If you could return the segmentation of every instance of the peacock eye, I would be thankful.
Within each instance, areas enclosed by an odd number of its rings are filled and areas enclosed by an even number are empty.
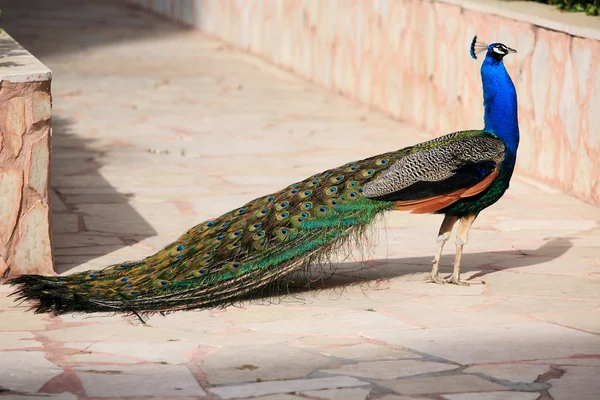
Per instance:
[[[498,45],[493,47],[493,51],[499,54],[503,54],[503,55],[508,53],[508,49],[506,49],[506,47],[502,45]]]

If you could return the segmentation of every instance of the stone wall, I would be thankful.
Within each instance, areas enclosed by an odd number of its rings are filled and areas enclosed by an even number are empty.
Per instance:
[[[27,273],[54,274],[50,232],[48,192],[51,128],[51,94],[50,90],[51,72],[3,31],[0,35],[0,278]]]
[[[195,27],[292,71],[318,84],[376,107],[399,119],[415,124],[436,135],[456,130],[481,127],[483,113],[479,64],[468,56],[469,43],[475,33],[486,42],[500,41],[518,50],[520,54],[506,58],[507,67],[517,87],[522,138],[517,168],[520,172],[542,180],[588,201],[600,204],[600,39],[599,19],[578,14],[564,14],[547,5],[520,2],[435,0],[366,0],[349,2],[345,0],[265,0],[245,1],[223,0],[127,0],[133,3]]]

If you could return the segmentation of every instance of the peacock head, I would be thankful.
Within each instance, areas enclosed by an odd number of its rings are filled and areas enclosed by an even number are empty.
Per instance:
[[[475,59],[477,59],[477,54],[482,52],[487,51],[486,57],[490,57],[494,60],[498,62],[502,61],[503,57],[511,53],[518,53],[515,49],[510,48],[505,45],[501,43],[493,43],[489,45],[483,42],[477,40],[477,36],[474,36],[471,44],[470,51],[471,56]]]

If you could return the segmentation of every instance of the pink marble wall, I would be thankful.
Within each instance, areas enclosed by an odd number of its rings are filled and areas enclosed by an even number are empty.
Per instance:
[[[463,129],[482,127],[483,110],[479,66],[468,54],[469,43],[475,33],[486,42],[500,41],[519,50],[519,55],[507,57],[506,65],[517,87],[522,140],[519,152],[518,171],[542,180],[588,201],[600,204],[600,67],[600,41],[590,38],[580,38],[524,22],[439,1],[399,0],[285,0],[126,0],[199,29],[266,59],[320,85],[381,109],[396,118],[419,126],[435,135]]]

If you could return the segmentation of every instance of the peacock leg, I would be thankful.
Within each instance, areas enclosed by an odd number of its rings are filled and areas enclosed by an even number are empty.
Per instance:
[[[445,243],[449,238],[453,228],[454,224],[458,221],[458,217],[446,215],[441,225],[437,239],[437,248],[435,257],[433,263],[433,267],[431,273],[426,277],[426,282],[433,283],[442,284],[447,282],[439,277],[439,268],[440,260],[443,248]]]
[[[477,214],[463,217],[460,219],[456,237],[456,255],[455,257],[453,274],[449,278],[445,280],[446,282],[462,286],[469,286],[469,283],[460,279],[460,267],[463,249],[468,240],[468,235],[471,227],[477,216]],[[476,283],[483,283],[481,282],[473,282]]]

